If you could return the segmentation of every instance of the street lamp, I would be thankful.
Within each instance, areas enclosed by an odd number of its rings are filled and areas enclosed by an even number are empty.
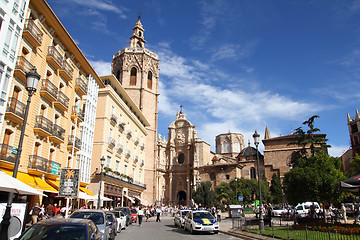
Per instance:
[[[254,142],[255,146],[256,144],[256,150],[257,168],[258,176],[259,194],[259,215],[260,213],[259,220],[259,228],[260,232],[264,230],[264,221],[262,211],[262,199],[261,188],[260,173],[259,158],[258,151],[258,147],[260,138],[260,134],[255,130],[255,133],[253,134]]]
[[[236,177],[235,176],[236,188],[236,204],[238,201],[238,199],[237,194],[238,196],[237,191],[237,182],[238,178]]]
[[[31,100],[31,98],[36,91],[37,86],[38,82],[39,81],[41,76],[37,73],[36,68],[37,67],[33,67],[30,71],[26,73],[26,77],[27,81],[26,89],[28,92],[28,98],[23,121],[20,137],[18,145],[17,154],[14,166],[13,174],[12,176],[16,179],[17,175],[20,159],[25,130],[29,108]],[[14,196],[14,193],[10,192],[8,196],[7,204],[6,208],[1,225],[0,235],[0,239],[8,239],[8,228],[10,224],[10,222],[11,214],[10,216],[11,208]]]
[[[100,202],[101,190],[103,178],[103,168],[105,163],[105,159],[103,155],[102,158],[100,160],[101,169],[100,172],[100,183],[98,195],[98,204],[97,209],[100,209]]]

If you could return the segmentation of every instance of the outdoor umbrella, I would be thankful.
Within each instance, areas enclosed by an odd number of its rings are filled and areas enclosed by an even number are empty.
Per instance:
[[[17,193],[21,195],[39,195],[46,196],[46,195],[35,189],[31,187],[17,179],[10,176],[4,172],[0,171],[0,191]]]
[[[340,182],[341,189],[342,191],[355,192],[359,192],[360,188],[360,173],[359,175],[353,176],[347,179]]]
[[[83,192],[79,192],[79,194],[78,198],[86,200],[93,200],[93,197]]]

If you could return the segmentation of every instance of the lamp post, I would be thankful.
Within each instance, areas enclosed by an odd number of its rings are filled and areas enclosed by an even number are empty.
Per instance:
[[[98,204],[97,209],[100,209],[100,202],[101,190],[103,179],[103,168],[105,163],[105,159],[103,155],[102,158],[100,160],[101,169],[100,170],[100,183],[98,195]]]
[[[186,178],[187,188],[186,203],[187,207],[189,205],[190,201],[189,199],[191,199],[190,196],[190,191],[189,182],[189,178],[188,177]]]
[[[262,196],[261,189],[260,172],[259,157],[258,152],[258,148],[260,136],[260,135],[255,129],[255,133],[253,134],[254,142],[255,146],[256,144],[256,150],[257,168],[258,176],[259,194],[259,228],[260,232],[264,230],[264,222],[262,210]]]
[[[238,198],[237,189],[237,181],[238,179],[239,178],[235,177],[236,187],[236,204],[238,202]]]
[[[17,154],[14,166],[13,174],[12,176],[16,179],[17,175],[22,148],[26,125],[29,108],[31,100],[31,98],[36,91],[36,88],[41,76],[38,74],[35,67],[33,67],[30,71],[26,73],[26,77],[27,81],[26,89],[28,92],[28,97],[27,104],[25,109],[25,113],[23,122],[19,141],[18,146]],[[8,239],[8,228],[10,224],[11,213],[11,209],[12,203],[14,197],[14,193],[10,192],[8,196],[7,204],[6,208],[1,225],[0,235],[0,239]]]

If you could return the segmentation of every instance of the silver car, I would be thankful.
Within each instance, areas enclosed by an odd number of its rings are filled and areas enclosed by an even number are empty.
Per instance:
[[[79,209],[72,213],[70,217],[71,218],[89,219],[93,221],[98,228],[99,230],[102,234],[102,240],[109,240],[110,238],[110,225],[108,221],[107,220],[105,212],[103,210],[83,209]]]
[[[185,221],[184,219],[186,215],[190,210],[182,210],[178,211],[175,215],[174,220],[174,225],[177,226],[181,227],[182,229],[184,226],[184,221]]]

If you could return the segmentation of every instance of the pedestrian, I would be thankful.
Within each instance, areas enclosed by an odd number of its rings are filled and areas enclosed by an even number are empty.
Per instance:
[[[151,214],[149,208],[147,208],[145,213],[146,215],[146,223],[150,217]]]
[[[55,216],[59,213],[60,209],[55,202],[52,212],[53,210],[53,216]]]
[[[45,211],[47,218],[50,218],[53,214],[53,208],[54,206],[50,203],[49,203],[46,208]]]
[[[345,225],[347,223],[346,208],[344,204],[345,203],[341,203],[341,212],[343,216],[344,221]]]
[[[354,224],[358,224],[357,223],[359,220],[360,215],[359,208],[359,203],[354,203],[354,218],[355,216]]]
[[[219,207],[217,210],[217,221],[220,222],[221,222],[221,210]]]
[[[141,226],[143,217],[144,215],[144,213],[141,207],[139,207],[139,209],[137,213],[138,216],[139,226]]]
[[[64,205],[60,210],[61,215],[64,217],[65,217],[66,212],[66,208]]]
[[[157,214],[156,222],[161,222],[160,217],[161,213],[161,209],[160,206],[156,208],[156,216]]]
[[[38,203],[35,203],[35,205],[32,209],[29,214],[31,215],[32,220],[32,224],[35,224],[38,220],[39,215],[41,210]]]

